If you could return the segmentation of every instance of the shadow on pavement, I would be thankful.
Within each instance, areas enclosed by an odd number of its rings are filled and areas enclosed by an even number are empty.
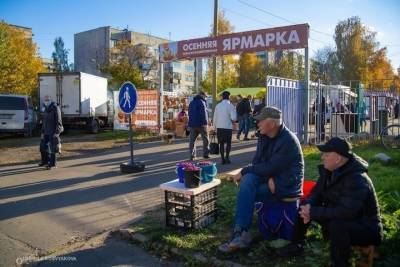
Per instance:
[[[67,191],[54,193],[6,203],[0,204],[0,220],[4,220],[16,217],[70,206],[83,204],[102,200],[116,196],[158,187],[158,185],[175,178],[175,163],[187,159],[185,158],[173,157],[159,153],[150,153],[141,156],[140,160],[148,160],[145,172],[133,174],[125,175],[127,180],[119,180],[118,182],[74,189]],[[5,198],[33,194],[62,188],[90,181],[105,179],[115,176],[120,176],[119,170],[116,170],[85,177],[80,177],[62,180],[53,180],[37,184],[21,185],[16,187],[0,188],[0,192],[1,198]],[[250,151],[231,156],[233,164],[218,166],[218,170],[220,173],[240,167],[249,163],[254,152]],[[249,148],[254,147],[254,143],[240,143],[233,147],[232,151],[239,151],[243,148]],[[218,163],[219,157],[212,159]],[[181,149],[183,154],[184,149]]]

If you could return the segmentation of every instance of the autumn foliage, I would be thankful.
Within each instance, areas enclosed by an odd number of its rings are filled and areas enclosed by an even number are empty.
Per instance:
[[[0,93],[21,94],[36,96],[37,82],[38,81],[37,74],[44,71],[45,69],[41,60],[38,56],[36,45],[30,39],[26,39],[21,31],[10,26],[3,22],[0,22]]]

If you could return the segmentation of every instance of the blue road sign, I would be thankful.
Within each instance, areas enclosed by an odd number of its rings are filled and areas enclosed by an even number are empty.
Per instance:
[[[135,86],[130,82],[125,82],[121,87],[119,93],[119,105],[121,109],[124,113],[128,114],[132,113],[135,109],[137,102],[137,92]]]

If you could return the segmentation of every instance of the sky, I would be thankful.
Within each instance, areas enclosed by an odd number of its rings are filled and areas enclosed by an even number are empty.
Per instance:
[[[53,41],[57,37],[62,37],[69,52],[69,61],[73,63],[74,41],[74,33],[105,26],[146,33],[176,41],[195,38],[205,37],[210,33],[213,20],[214,0],[83,0],[70,0],[66,1],[54,0],[0,0],[0,19],[8,23],[31,28],[41,56],[49,59],[54,49]],[[325,46],[334,46],[333,36],[335,27],[338,22],[353,16],[359,16],[364,24],[377,33],[377,39],[380,43],[380,47],[386,46],[388,50],[388,56],[394,69],[400,68],[400,1],[395,0],[224,0],[219,0],[219,10],[224,11],[227,18],[234,27],[234,31],[237,32],[303,23],[308,23],[310,27],[310,37],[309,44],[311,57],[315,54],[317,50]]]

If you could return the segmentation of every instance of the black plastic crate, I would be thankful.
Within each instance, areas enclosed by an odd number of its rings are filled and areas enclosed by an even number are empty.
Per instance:
[[[174,216],[190,220],[196,220],[209,213],[215,210],[216,210],[217,206],[216,200],[211,200],[211,201],[201,204],[195,205],[194,207],[168,202],[166,205],[166,207],[168,214]]]
[[[167,216],[167,223],[166,221],[167,226],[171,226],[179,228],[190,229],[199,229],[207,227],[210,224],[214,222],[217,218],[217,210],[214,210],[214,211],[196,220],[190,220],[179,217],[173,216]]]
[[[168,191],[165,191],[166,226],[170,226],[179,227],[187,229],[197,229],[205,227],[216,220],[217,212],[217,187],[214,187],[196,195],[190,195]]]
[[[188,195],[186,194],[169,191],[165,191],[165,199],[166,203],[174,203],[188,206],[192,206],[202,204],[211,200],[213,200],[217,199],[218,195],[217,194],[217,187],[213,187],[197,195]]]

